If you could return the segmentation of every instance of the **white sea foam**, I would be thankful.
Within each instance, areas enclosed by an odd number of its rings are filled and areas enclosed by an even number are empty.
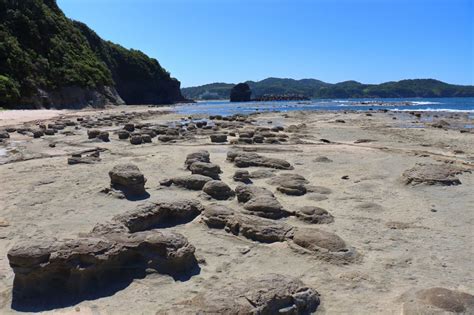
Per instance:
[[[424,101],[411,101],[409,102],[413,104],[414,105],[428,105],[439,104],[443,104],[440,102]]]
[[[424,112],[424,111],[437,112],[450,112],[469,113],[474,113],[474,109],[466,110],[449,109],[441,108],[435,108],[437,109],[429,108],[430,107],[423,109],[397,109],[399,108],[390,109],[390,111],[402,111],[400,112],[411,111],[415,112],[419,111]]]

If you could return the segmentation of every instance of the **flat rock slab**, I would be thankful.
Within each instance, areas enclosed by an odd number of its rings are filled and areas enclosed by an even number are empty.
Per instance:
[[[188,175],[176,177],[169,179],[164,180],[159,183],[163,186],[170,186],[173,184],[180,187],[191,190],[202,190],[205,184],[208,182],[213,180],[212,178],[207,176],[196,174],[191,174],[193,175]]]
[[[241,168],[250,167],[254,166],[255,167],[264,167],[278,169],[288,170],[292,170],[293,166],[288,162],[284,160],[275,158],[271,158],[262,156],[256,153],[241,152],[229,151],[227,155],[227,160],[233,162],[235,166]]]
[[[460,314],[474,314],[474,296],[464,292],[438,287],[424,289],[417,291],[413,290],[406,293],[401,298],[403,305],[403,315],[409,315],[421,314],[432,315],[451,314],[455,313]]]
[[[178,313],[191,314],[281,314],[309,314],[315,312],[320,303],[320,296],[318,292],[313,289],[308,287],[301,281],[295,278],[285,276],[276,274],[268,274],[263,276],[241,280],[230,284],[223,284],[207,292],[199,294],[188,301],[180,303],[177,307],[184,305],[184,309],[180,309]]]
[[[419,185],[417,184],[436,185],[448,186],[455,185],[460,185],[461,181],[455,175],[460,174],[467,171],[449,164],[416,164],[413,168],[406,170],[402,175],[403,182],[407,185]]]
[[[137,166],[133,164],[120,164],[113,167],[113,170],[109,171],[109,175],[111,182],[111,187],[118,190],[122,191],[126,196],[141,196],[146,194],[144,186],[146,182],[146,179]]]

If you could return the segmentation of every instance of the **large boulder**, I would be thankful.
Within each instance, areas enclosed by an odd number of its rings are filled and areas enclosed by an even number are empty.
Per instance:
[[[187,301],[179,303],[176,307],[182,307],[184,313],[208,314],[260,314],[264,315],[277,314],[293,314],[297,315],[310,314],[316,311],[320,303],[320,297],[318,292],[307,286],[301,281],[295,278],[290,277],[277,274],[266,274],[266,275],[234,281],[233,284],[221,283],[211,290],[200,293]]]
[[[230,101],[233,102],[246,102],[250,101],[251,97],[251,91],[249,85],[246,83],[239,83],[232,88],[230,94]]]
[[[227,135],[225,134],[214,134],[210,135],[211,142],[216,143],[222,143],[227,142]]]
[[[235,195],[234,191],[226,184],[223,182],[219,180],[214,180],[207,182],[203,187],[203,192],[207,194],[209,196],[214,199],[221,200],[226,200],[234,197]]]
[[[133,164],[120,164],[113,167],[112,171],[109,171],[109,175],[111,182],[111,187],[118,190],[122,191],[127,197],[141,196],[146,195],[145,187],[146,179],[137,166]]]

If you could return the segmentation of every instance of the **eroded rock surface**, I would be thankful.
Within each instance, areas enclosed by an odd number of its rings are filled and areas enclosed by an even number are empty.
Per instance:
[[[295,214],[298,219],[304,222],[316,224],[323,224],[330,223],[334,222],[334,218],[329,212],[324,209],[318,207],[312,206],[307,206],[300,208]]]
[[[222,284],[214,289],[197,295],[184,303],[180,303],[180,305],[186,305],[184,309],[179,311],[187,314],[191,313],[208,314],[309,314],[315,312],[320,303],[320,296],[318,292],[313,289],[308,287],[298,279],[276,274],[267,274],[267,275],[246,279],[230,284]]]
[[[402,175],[403,180],[405,184],[410,185],[426,184],[427,185],[441,185],[443,186],[460,185],[461,181],[455,175],[462,173],[464,170],[454,166],[447,164],[418,164],[414,167],[405,171]]]
[[[208,177],[203,175],[195,174],[191,174],[193,175],[188,175],[176,177],[169,179],[164,180],[159,183],[163,186],[169,186],[173,184],[177,186],[192,190],[202,190],[202,189],[206,183],[213,180],[211,177]]]
[[[198,151],[187,155],[185,162],[185,165],[188,170],[194,162],[199,162],[210,163],[210,155],[208,151],[204,150],[200,150]]]
[[[127,197],[139,197],[147,194],[144,187],[146,179],[137,166],[133,164],[120,164],[115,166],[109,173],[111,181],[111,187],[118,190],[122,191]]]
[[[217,165],[212,163],[196,161],[189,165],[189,169],[192,173],[193,174],[198,174],[210,177],[214,179],[219,179],[219,174],[222,173],[221,168]]]
[[[273,220],[244,215],[233,210],[225,206],[216,204],[211,204],[205,208],[202,214],[202,219],[205,224],[211,228],[223,229],[235,235],[241,235],[252,240],[267,243],[278,242],[282,242],[292,237],[293,228],[285,223],[278,222]]]
[[[278,201],[272,192],[262,187],[258,187],[253,185],[240,185],[236,187],[235,191],[239,202],[244,204],[243,206],[247,213],[267,218],[276,219],[288,216],[291,212],[286,211]]]
[[[241,152],[229,151],[227,155],[227,159],[232,162],[233,162],[235,166],[241,168],[250,167],[254,166],[255,167],[265,167],[277,169],[291,170],[293,167],[290,163],[286,161],[281,159],[265,157],[255,153]]]
[[[202,191],[214,199],[221,200],[226,200],[234,197],[235,195],[234,191],[225,183],[221,181],[217,180],[214,180],[207,182],[203,187]]]
[[[404,305],[404,314],[408,315],[423,314],[432,314],[436,315],[457,313],[458,314],[474,314],[474,296],[467,293],[440,287],[436,287],[415,291],[413,290],[405,294],[402,298]]]

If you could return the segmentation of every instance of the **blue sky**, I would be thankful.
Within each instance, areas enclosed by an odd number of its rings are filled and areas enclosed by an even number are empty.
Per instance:
[[[366,83],[377,83],[408,78],[433,78],[455,84],[474,84],[474,0],[58,0],[58,4],[69,17],[86,23],[102,37],[127,47],[138,49],[155,58],[175,77],[179,79],[184,87],[214,82],[238,82],[248,80],[260,80],[267,77],[314,78],[333,83],[348,80],[355,80]]]

